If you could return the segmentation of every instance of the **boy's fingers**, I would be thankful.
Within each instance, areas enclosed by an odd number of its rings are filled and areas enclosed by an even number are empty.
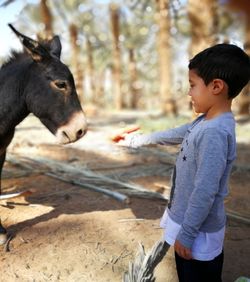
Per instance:
[[[193,259],[192,258],[191,250],[185,247],[178,241],[176,241],[175,246],[175,250],[179,256],[187,260]]]
[[[179,249],[181,250],[176,251],[180,257],[184,258],[184,259],[188,260],[192,259],[192,257],[190,253],[189,251],[188,253],[188,251],[184,249]]]
[[[115,142],[119,142],[120,140],[124,140],[124,139],[126,135],[135,131],[139,130],[140,127],[137,125],[131,125],[133,126],[129,126],[125,128],[121,129],[114,134],[111,138],[112,141]]]
[[[123,129],[123,133],[127,133],[127,134],[131,133],[140,129],[141,128],[137,125],[131,125],[133,126],[129,126]]]
[[[111,140],[114,142],[118,142],[122,140],[124,140],[125,136],[123,135],[119,135],[121,134],[113,136],[112,135]]]
[[[184,253],[185,257],[185,259],[189,260],[193,258],[192,257],[190,250],[186,249],[185,249]]]

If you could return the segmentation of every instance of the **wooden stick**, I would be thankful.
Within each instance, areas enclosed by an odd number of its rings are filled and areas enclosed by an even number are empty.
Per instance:
[[[60,180],[80,186],[80,187],[89,189],[93,190],[97,192],[100,192],[116,199],[116,200],[124,202],[128,204],[130,202],[129,198],[125,195],[118,192],[113,191],[98,187],[95,186],[85,182],[84,183],[78,180],[71,179],[71,180],[64,178],[53,173],[49,172],[50,173],[44,173],[47,175]]]
[[[143,221],[146,219],[142,218],[129,218],[125,219],[120,219],[117,221],[122,223],[123,222],[130,222],[137,221],[135,222],[139,221]]]
[[[29,190],[25,190],[27,191],[23,191],[15,193],[0,195],[0,201],[2,200],[11,199],[23,196],[28,196],[32,194],[33,193]]]
[[[128,189],[128,193],[133,192],[136,196],[136,193],[141,196],[144,194],[153,198],[165,199],[163,195],[159,193],[150,191],[138,185],[123,182],[106,176],[102,174],[91,171],[92,170],[82,169],[82,170],[67,164],[57,161],[45,158],[38,157],[34,156],[33,158],[18,155],[18,159],[20,160],[20,164],[24,162],[37,166],[36,167],[49,170],[48,174],[49,173],[55,177],[55,175],[59,176],[62,180],[73,183],[72,180],[76,184],[90,189],[94,189],[99,192],[105,193],[111,196],[116,194],[110,191],[111,189],[122,190]],[[9,156],[9,161],[13,156],[13,154]],[[128,200],[124,199],[125,203]],[[78,179],[78,183],[76,180],[73,179]],[[17,159],[15,156],[15,161]],[[103,188],[98,188],[101,186]],[[105,186],[108,188],[106,190]],[[109,192],[104,192],[107,190]],[[118,194],[118,198],[120,197]]]
[[[250,218],[245,217],[241,215],[240,214],[228,209],[227,208],[227,213],[226,211],[227,216],[231,219],[240,221],[241,222],[246,224],[250,224]]]

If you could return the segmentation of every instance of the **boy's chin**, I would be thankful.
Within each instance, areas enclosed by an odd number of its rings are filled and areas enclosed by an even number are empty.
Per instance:
[[[194,113],[197,115],[201,113],[202,113],[199,108],[198,108],[194,106],[192,108]]]

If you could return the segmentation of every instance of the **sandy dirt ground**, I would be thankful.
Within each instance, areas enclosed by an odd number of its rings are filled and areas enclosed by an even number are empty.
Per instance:
[[[0,212],[2,223],[13,237],[9,244],[9,250],[1,246],[0,255],[1,268],[0,281],[6,282],[23,281],[54,281],[111,282],[122,281],[123,274],[128,268],[129,261],[134,261],[138,248],[138,244],[142,242],[147,252],[162,237],[162,231],[159,227],[159,222],[166,205],[165,199],[131,197],[129,202],[122,202],[101,193],[62,181],[46,174],[35,166],[28,170],[8,159],[4,167],[2,184],[4,193],[28,190],[33,191],[30,196],[0,202]],[[164,194],[168,188],[172,164],[153,152],[162,152],[162,148],[154,148],[154,151],[134,150],[118,147],[110,142],[109,137],[115,128],[121,127],[124,121],[128,123],[135,122],[131,114],[111,116],[107,115],[90,118],[90,129],[86,136],[75,144],[64,146],[56,145],[54,137],[43,127],[37,119],[31,116],[18,126],[15,137],[8,151],[18,159],[18,155],[28,154],[30,158],[40,156],[69,164],[81,170],[86,169],[109,176],[117,174],[125,182],[133,182],[147,189]],[[250,276],[250,225],[229,217],[225,242],[225,259],[223,281],[228,282],[235,281],[238,276]],[[249,195],[250,189],[250,145],[245,142],[238,145],[238,159],[230,181],[231,190],[226,202],[227,211],[250,219]],[[156,282],[177,282],[172,247],[155,271]],[[175,156],[179,148],[168,148],[168,152]]]

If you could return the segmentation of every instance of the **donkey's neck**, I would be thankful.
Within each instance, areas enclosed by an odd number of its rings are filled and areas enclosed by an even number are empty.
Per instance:
[[[25,77],[27,73],[28,69],[29,62],[20,60],[16,62],[12,61],[3,66],[0,71],[0,136],[3,136],[15,128],[15,126],[21,122],[29,113],[26,106],[24,91],[25,87]]]

